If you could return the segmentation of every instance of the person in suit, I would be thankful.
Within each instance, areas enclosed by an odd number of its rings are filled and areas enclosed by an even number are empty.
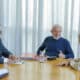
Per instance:
[[[45,51],[44,55],[47,56],[52,57],[50,56],[54,56],[58,58],[74,58],[73,50],[72,49],[68,40],[62,37],[61,36],[62,29],[60,25],[57,24],[53,26],[51,30],[52,36],[49,36],[46,38],[45,39],[41,46],[38,48],[37,54],[39,57],[44,49]]]
[[[14,60],[18,58],[10,52],[4,45],[2,42],[2,41],[1,37],[0,38],[0,64],[7,63],[9,58],[10,60]],[[2,35],[2,30],[0,28],[0,36]],[[7,58],[8,58],[8,59],[7,59]]]

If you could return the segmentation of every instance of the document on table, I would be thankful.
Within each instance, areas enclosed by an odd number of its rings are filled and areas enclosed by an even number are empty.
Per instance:
[[[24,64],[24,61],[16,61],[18,62],[14,62],[14,64]]]
[[[7,63],[12,64],[24,64],[24,61],[22,60],[12,60],[14,61],[11,60]]]
[[[4,69],[0,69],[0,78],[4,77],[6,74],[7,76],[9,72],[8,69],[2,68]]]

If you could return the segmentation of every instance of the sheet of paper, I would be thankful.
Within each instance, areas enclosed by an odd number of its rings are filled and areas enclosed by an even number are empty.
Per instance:
[[[0,69],[0,76],[5,75],[3,74],[8,74],[9,73],[8,69],[6,69],[2,68],[4,69]]]
[[[24,64],[24,61],[18,61],[13,64]]]
[[[9,63],[10,64],[24,64],[24,61],[19,59],[17,60],[12,60],[14,61],[10,60]]]

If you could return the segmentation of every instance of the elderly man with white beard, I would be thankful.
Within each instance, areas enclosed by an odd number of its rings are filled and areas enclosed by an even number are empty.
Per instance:
[[[62,28],[60,25],[57,24],[53,26],[51,30],[52,36],[47,37],[39,48],[37,52],[37,54],[39,57],[41,53],[44,49],[45,51],[44,55],[47,56],[51,56],[49,57],[54,56],[56,56],[58,58],[64,58],[69,59],[70,58],[74,58],[74,55],[71,47],[69,41],[61,36]]]

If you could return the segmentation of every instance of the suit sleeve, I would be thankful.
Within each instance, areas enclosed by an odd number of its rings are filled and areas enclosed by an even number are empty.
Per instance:
[[[1,56],[0,58],[0,64],[3,64],[4,62],[4,60]]]
[[[1,50],[2,56],[3,56],[7,58],[9,57],[9,55],[13,54],[7,50],[9,49],[5,48],[5,47],[1,41]]]
[[[66,57],[67,58],[74,58],[74,54],[69,42],[70,41],[66,41],[65,43],[66,47],[66,53],[65,51],[66,55],[65,53]]]
[[[47,37],[39,48],[38,47],[37,55],[40,55],[41,51],[43,51],[46,47],[46,43]]]

